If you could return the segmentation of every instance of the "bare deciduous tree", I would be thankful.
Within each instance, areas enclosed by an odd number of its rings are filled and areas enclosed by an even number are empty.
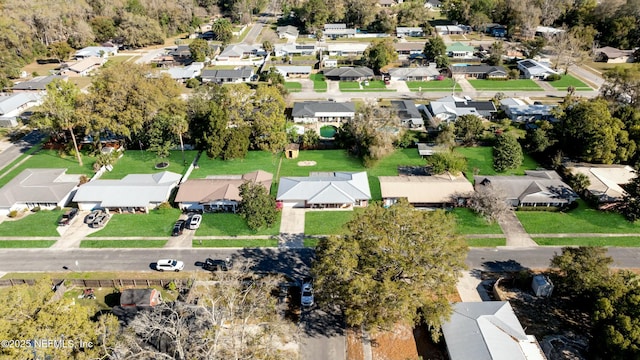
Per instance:
[[[495,187],[489,184],[477,186],[476,191],[469,195],[468,205],[470,209],[484,217],[489,222],[496,222],[503,218],[511,209],[505,200],[501,189]]]

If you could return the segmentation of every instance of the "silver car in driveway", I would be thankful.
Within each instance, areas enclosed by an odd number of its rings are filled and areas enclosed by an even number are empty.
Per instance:
[[[301,305],[304,307],[309,307],[313,306],[315,302],[314,301],[313,287],[312,280],[310,279],[305,279],[302,284],[301,289]]]

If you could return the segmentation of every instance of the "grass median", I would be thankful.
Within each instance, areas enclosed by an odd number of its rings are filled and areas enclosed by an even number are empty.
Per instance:
[[[245,248],[268,247],[278,247],[278,239],[273,239],[268,239],[196,239],[192,241],[192,248]]]

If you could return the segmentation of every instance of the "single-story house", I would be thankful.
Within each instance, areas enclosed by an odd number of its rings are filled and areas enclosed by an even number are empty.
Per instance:
[[[488,79],[506,79],[508,76],[508,72],[504,67],[500,66],[491,66],[483,64],[481,65],[469,65],[459,66],[453,65],[449,67],[453,77],[457,75],[464,76],[465,78]]]
[[[554,206],[559,207],[568,205],[580,197],[571,187],[562,181],[561,177],[554,171],[532,171],[526,170],[524,176],[486,176],[478,175],[474,176],[475,189],[477,190],[485,186],[491,186],[498,189],[510,206],[517,207],[523,206],[532,207],[545,207]]]
[[[269,192],[273,178],[273,174],[261,170],[257,170],[243,175],[231,175],[209,176],[203,179],[190,179],[181,184],[177,193],[175,200],[180,209],[187,210],[217,211],[221,210],[233,212],[236,212],[238,204],[242,201],[239,188],[246,182],[252,182],[264,186]]]
[[[299,35],[299,31],[297,27],[289,25],[285,26],[280,26],[276,28],[276,31],[280,39],[296,40]]]
[[[500,101],[500,107],[508,118],[513,121],[524,122],[531,122],[539,120],[556,121],[555,117],[553,114],[554,105],[534,104],[535,105],[528,104],[519,99],[513,98],[506,98],[501,100]]]
[[[61,71],[61,75],[70,76],[70,77],[79,76],[87,76],[91,72],[96,69],[101,67],[106,62],[106,58],[100,57],[96,57],[93,56],[84,58],[76,62],[69,64],[66,68]]]
[[[59,168],[45,169],[34,169],[30,168],[24,170],[6,184],[0,190],[0,215],[7,215],[12,211],[30,210],[37,207],[50,210],[59,207],[64,207],[69,201],[79,183],[81,175],[66,174],[66,169]]]
[[[450,319],[442,325],[442,331],[450,360],[547,360],[534,335],[527,335],[515,314],[509,302],[505,301],[485,301],[483,302],[461,302],[453,304],[453,312]]]
[[[470,27],[462,25],[445,25],[443,26],[436,26],[436,32],[440,35],[461,35],[467,33],[471,30]]]
[[[322,68],[334,68],[338,66],[338,60],[336,59],[332,59],[325,55],[322,60],[321,65]]]
[[[75,54],[73,58],[77,60],[92,57],[97,57],[106,58],[110,56],[116,55],[118,52],[118,47],[114,46],[91,46],[78,50]]]
[[[441,75],[434,63],[432,67],[430,63],[430,66],[426,67],[397,68],[392,68],[388,70],[389,75],[391,80],[396,81],[428,81],[437,79]]]
[[[309,77],[312,70],[311,66],[307,66],[301,65],[303,66],[282,65],[278,65],[274,67],[277,72],[281,74],[286,78],[296,78]]]
[[[304,56],[315,55],[317,51],[315,44],[279,44],[275,46],[274,51],[275,56]]]
[[[430,102],[427,108],[426,114],[430,121],[432,126],[437,126],[442,122],[450,123],[454,121],[459,117],[463,115],[474,115],[486,118],[491,118],[496,111],[495,106],[492,101],[473,101],[453,96],[446,96],[446,97]]]
[[[168,69],[162,72],[167,73],[171,78],[177,81],[182,82],[200,76],[201,72],[204,68],[204,63],[200,62],[194,62],[187,66],[181,67],[173,67]]]
[[[553,74],[559,74],[548,66],[532,59],[525,59],[517,62],[517,66],[521,73],[521,77],[529,79],[539,79],[544,80],[549,76]]]
[[[244,66],[234,69],[205,70],[202,70],[201,74],[201,78],[203,83],[212,82],[220,84],[231,83],[241,83],[250,81],[254,74],[254,68],[250,66]]]
[[[368,42],[362,42],[360,43],[330,43],[327,47],[328,55],[333,56],[359,56],[363,55],[369,44]]]
[[[442,5],[442,4],[440,0],[427,0],[426,2],[425,0],[424,7],[425,7],[429,9],[439,9]]]
[[[460,42],[456,42],[446,47],[447,56],[454,58],[465,59],[470,59],[474,57],[474,53],[475,49],[473,46],[467,45]]]
[[[373,78],[374,74],[373,70],[367,67],[342,67],[338,68],[333,68],[328,70],[324,70],[323,72],[326,78],[330,80],[349,81],[360,81],[367,80]]]
[[[232,45],[228,45],[218,56],[217,54],[216,60],[221,61],[240,60],[246,57],[254,56],[258,54],[259,49],[254,46],[246,44],[234,44]]]
[[[37,76],[32,79],[27,81],[23,81],[15,84],[12,89],[13,92],[34,91],[46,91],[47,85],[57,79],[65,80],[65,82],[68,78],[67,76],[55,75],[50,75],[48,76]]]
[[[281,177],[279,185],[276,200],[288,207],[319,208],[339,208],[366,207],[371,196],[367,174],[366,172],[312,172],[309,177]]]
[[[551,36],[559,34],[565,32],[565,30],[564,29],[545,26],[537,26],[535,30],[535,35],[538,36]]]
[[[126,289],[121,292],[120,299],[120,307],[153,307],[162,303],[162,299],[161,294],[158,290],[150,288],[145,289]]]
[[[173,189],[183,177],[179,174],[167,171],[153,174],[130,174],[119,180],[96,180],[81,185],[72,200],[77,203],[80,210],[91,210],[97,208],[103,208],[117,212],[146,213],[150,210],[167,201]]]
[[[296,123],[305,123],[305,124],[321,122],[342,122],[355,118],[355,104],[350,102],[316,101],[304,101],[294,103],[292,114],[293,121]]]
[[[19,92],[17,93],[4,95],[0,95],[0,127],[13,127],[18,125],[18,119],[23,112],[29,108],[38,105],[42,102],[44,95],[37,93]]]
[[[397,42],[392,44],[398,54],[398,55],[405,56],[418,54],[422,54],[424,49],[424,44],[415,42]]]
[[[418,128],[424,125],[424,121],[421,114],[418,110],[414,101],[410,100],[391,100],[391,107],[398,116],[402,124],[410,128]]]
[[[402,37],[406,36],[415,37],[421,37],[425,34],[424,33],[423,29],[420,27],[396,27],[396,31],[397,37]]]
[[[335,39],[341,37],[354,37],[357,32],[355,28],[347,28],[346,24],[342,23],[334,23],[330,24],[324,24],[323,36],[328,37]]]
[[[626,193],[622,186],[629,183],[637,174],[633,168],[627,165],[610,165],[588,164],[571,164],[565,168],[573,174],[582,173],[589,179],[590,184],[586,191],[592,196],[598,199],[599,203],[612,203],[622,201]]]
[[[168,54],[178,59],[190,59],[191,57],[191,51],[189,45],[178,45],[176,48],[169,51]]]
[[[612,47],[607,46],[596,50],[596,61],[610,63],[630,63],[634,62],[633,56],[634,50],[622,50]]]
[[[428,176],[379,176],[382,198],[385,206],[390,206],[397,202],[401,197],[407,199],[414,207],[439,208],[455,205],[458,201],[454,197],[459,196],[463,196],[473,193],[473,186],[463,175],[455,176],[448,174]]]

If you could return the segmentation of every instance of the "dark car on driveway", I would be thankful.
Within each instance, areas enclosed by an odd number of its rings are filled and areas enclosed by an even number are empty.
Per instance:
[[[182,235],[186,225],[186,221],[184,220],[178,220],[174,225],[172,233],[172,236],[177,236]]]
[[[78,212],[78,208],[72,208],[64,213],[58,223],[59,226],[64,226],[69,225],[72,220],[74,219]]]
[[[233,265],[232,260],[228,258],[223,260],[218,260],[209,258],[208,257],[202,265],[203,270],[212,271],[227,271],[231,269]]]

